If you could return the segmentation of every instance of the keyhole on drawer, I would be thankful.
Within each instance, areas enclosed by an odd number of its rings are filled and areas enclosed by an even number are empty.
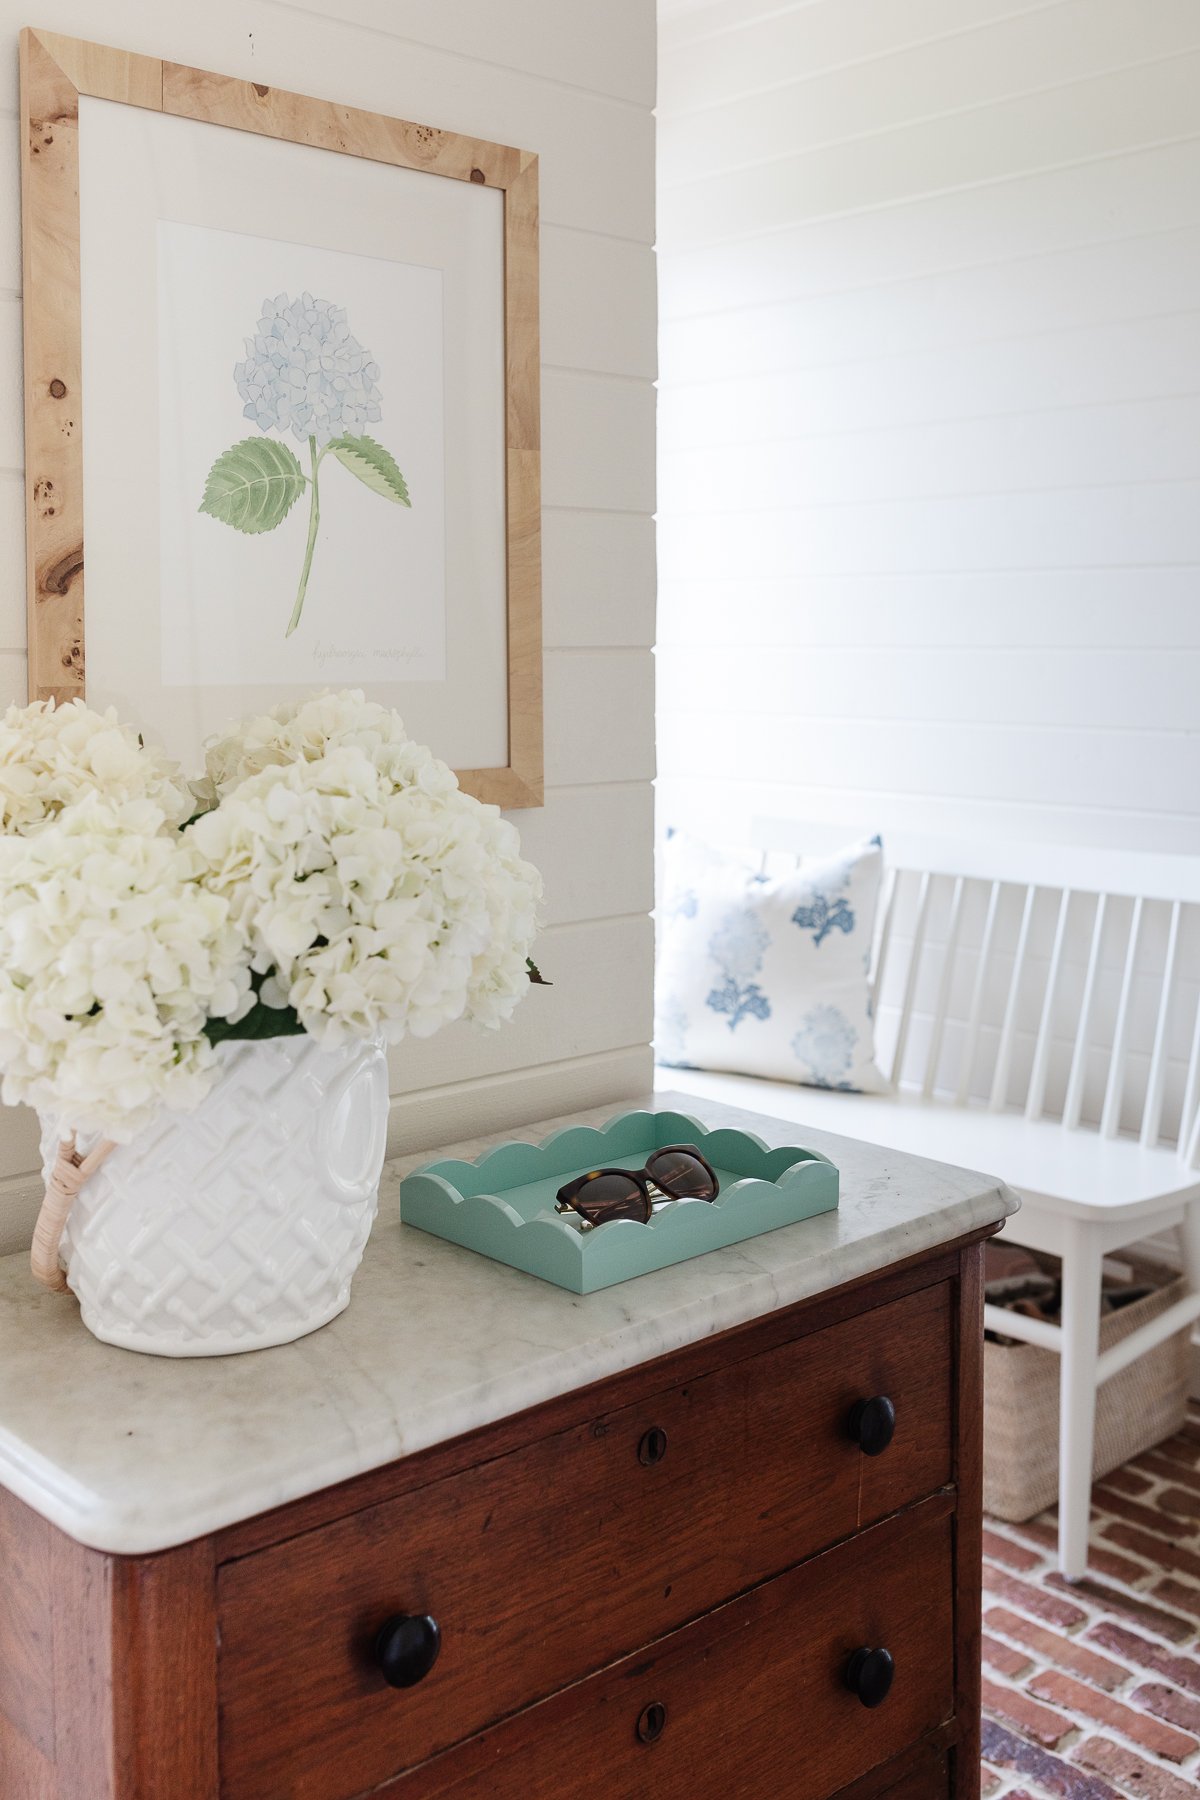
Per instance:
[[[641,1742],[653,1743],[662,1735],[666,1721],[666,1707],[661,1703],[654,1702],[647,1706],[640,1715],[637,1724],[637,1735]]]
[[[654,1466],[664,1459],[667,1449],[667,1436],[663,1428],[653,1427],[645,1433],[639,1443],[638,1454],[640,1463],[644,1466]]]

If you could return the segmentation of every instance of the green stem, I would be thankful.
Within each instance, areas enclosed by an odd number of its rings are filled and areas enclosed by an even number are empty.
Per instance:
[[[318,476],[319,460],[315,436],[309,435],[309,445],[312,468],[309,524],[305,557],[296,598],[285,636],[290,636],[300,623],[319,528],[320,514]]]

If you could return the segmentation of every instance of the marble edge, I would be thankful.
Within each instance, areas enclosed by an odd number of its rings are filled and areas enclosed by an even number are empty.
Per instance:
[[[404,1429],[393,1414],[356,1433],[353,1448],[322,1457],[306,1445],[301,1460],[277,1463],[271,1478],[247,1483],[244,1471],[196,1496],[190,1508],[172,1507],[169,1521],[140,1503],[89,1489],[0,1427],[0,1483],[78,1543],[111,1555],[146,1555],[174,1548],[561,1396],[571,1384],[563,1381],[564,1361],[578,1369],[578,1346],[558,1357],[548,1356],[514,1374],[485,1382],[454,1400],[412,1412]],[[652,1318],[631,1322],[588,1345],[589,1385],[888,1267],[905,1257],[938,1248],[983,1227],[999,1224],[1019,1208],[1019,1199],[1005,1183],[981,1175],[981,1191],[922,1218],[900,1222],[852,1245],[839,1245],[781,1271],[760,1268],[723,1293],[703,1295]]]

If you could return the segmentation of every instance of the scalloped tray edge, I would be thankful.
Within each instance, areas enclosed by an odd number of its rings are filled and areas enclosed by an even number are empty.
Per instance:
[[[401,1184],[402,1222],[580,1294],[593,1292],[835,1209],[839,1201],[838,1169],[822,1154],[791,1145],[771,1150],[755,1134],[724,1127],[712,1130],[682,1112],[620,1113],[602,1126],[561,1127],[536,1143],[517,1140],[490,1149],[471,1161],[438,1159],[412,1172]],[[637,1155],[685,1136],[706,1145],[719,1167],[735,1152],[735,1166],[753,1165],[713,1202],[662,1209],[648,1224],[620,1220],[587,1235],[547,1210],[527,1219],[505,1200],[504,1191],[603,1162],[603,1155]]]

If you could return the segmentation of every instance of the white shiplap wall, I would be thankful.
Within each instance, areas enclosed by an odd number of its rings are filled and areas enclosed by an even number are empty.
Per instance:
[[[1200,853],[1200,11],[1193,0],[755,0],[660,4],[659,227],[661,309],[659,706],[659,818],[740,840],[758,813]]]
[[[646,1085],[649,1064],[652,718],[655,307],[653,127],[655,65],[653,0],[505,0],[457,0],[436,6],[408,0],[206,0],[203,6],[162,7],[153,0],[49,0],[39,9],[0,1],[0,701],[24,697],[24,570],[22,525],[21,330],[16,35],[27,23],[535,150],[541,174],[547,807],[515,815],[529,855],[547,877],[546,928],[538,956],[554,987],[533,990],[510,1028],[496,1035],[455,1028],[394,1055],[393,1143],[410,1148],[620,1097]],[[34,1134],[25,1115],[0,1117],[0,1251],[18,1246],[32,1221]]]

